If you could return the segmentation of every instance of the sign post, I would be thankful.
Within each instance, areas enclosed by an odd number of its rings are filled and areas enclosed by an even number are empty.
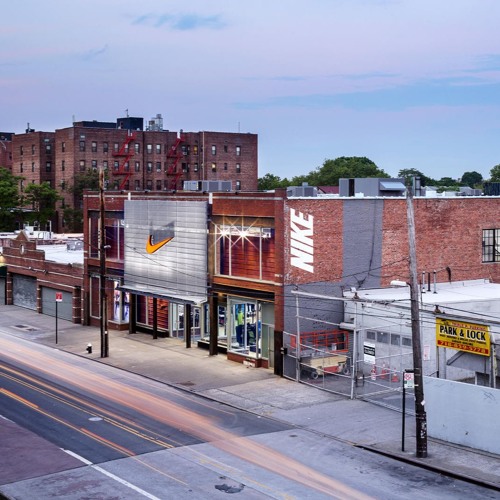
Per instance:
[[[63,301],[63,296],[62,292],[55,292],[55,342],[57,345],[58,341],[58,303]]]
[[[406,388],[410,389],[414,389],[414,370],[404,370],[403,375],[402,408],[402,451],[405,451],[405,421],[406,399]]]

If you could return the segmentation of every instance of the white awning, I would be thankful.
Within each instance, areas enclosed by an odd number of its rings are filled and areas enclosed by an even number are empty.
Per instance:
[[[161,299],[176,303],[189,304],[195,306],[199,306],[207,301],[207,296],[202,296],[186,295],[176,294],[169,290],[156,290],[150,289],[146,290],[142,288],[132,285],[124,285],[117,287],[118,290],[132,293],[136,295],[147,296]]]

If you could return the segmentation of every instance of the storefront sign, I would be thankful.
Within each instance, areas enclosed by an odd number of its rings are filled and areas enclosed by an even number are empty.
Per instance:
[[[290,224],[291,228],[290,237],[290,243],[291,265],[312,273],[314,272],[313,243],[313,215],[308,216],[291,208],[290,211]]]
[[[486,356],[490,356],[490,338],[489,327],[486,325],[464,322],[436,317],[436,343],[438,347],[444,347]]]

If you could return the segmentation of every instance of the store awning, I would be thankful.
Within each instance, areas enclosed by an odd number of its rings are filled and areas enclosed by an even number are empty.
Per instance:
[[[137,295],[152,297],[170,301],[176,303],[189,304],[195,306],[199,306],[207,301],[207,296],[202,296],[175,294],[170,291],[154,290],[148,290],[132,285],[121,285],[116,289],[124,292],[128,292]]]

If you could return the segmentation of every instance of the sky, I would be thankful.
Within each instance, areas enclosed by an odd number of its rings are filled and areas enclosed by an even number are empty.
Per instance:
[[[285,178],[304,175],[321,166],[325,160],[345,156],[366,156],[392,177],[402,169],[413,168],[432,178],[460,178],[464,172],[477,171],[487,180],[492,167],[500,163],[500,0],[193,0],[182,2],[170,0],[20,0],[2,4],[0,38],[0,132],[24,133],[28,123],[36,130],[51,131],[72,126],[73,121],[92,120],[113,121],[128,114],[149,120],[161,113],[166,130],[248,132],[259,135],[259,177],[269,173]]]

